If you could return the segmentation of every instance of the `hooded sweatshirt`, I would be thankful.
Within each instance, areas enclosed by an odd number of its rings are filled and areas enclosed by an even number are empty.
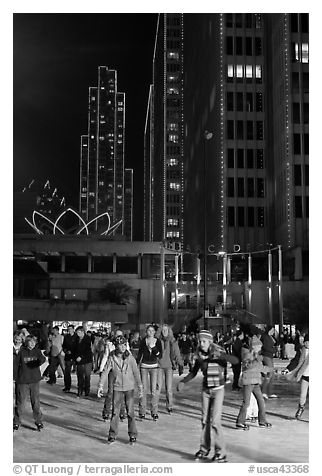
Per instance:
[[[162,356],[159,360],[159,366],[164,369],[173,367],[173,365],[178,364],[179,366],[183,366],[183,362],[177,342],[173,336],[173,332],[171,328],[169,328],[168,334],[165,338],[159,328],[156,334],[156,338],[160,339],[162,347]]]
[[[112,372],[113,376],[113,386],[114,390],[119,391],[125,391],[134,390],[136,383],[138,387],[142,386],[140,375],[136,362],[132,354],[127,351],[124,352],[124,354],[119,354],[114,351],[112,351],[108,359],[107,365],[102,373],[99,381],[98,388],[103,389],[105,382],[110,371]]]
[[[19,384],[25,384],[36,383],[41,380],[40,366],[47,360],[42,353],[39,348],[34,347],[32,350],[23,345],[20,349],[18,356],[17,367],[17,378],[16,382]]]

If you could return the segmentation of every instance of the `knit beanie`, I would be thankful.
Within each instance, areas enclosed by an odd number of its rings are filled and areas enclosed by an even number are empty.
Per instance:
[[[199,339],[206,339],[211,341],[211,342],[213,341],[213,337],[211,333],[207,330],[201,330],[199,333]]]

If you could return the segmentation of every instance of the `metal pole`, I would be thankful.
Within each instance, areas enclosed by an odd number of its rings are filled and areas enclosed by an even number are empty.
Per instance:
[[[273,318],[272,299],[272,255],[271,250],[269,250],[268,255],[268,291],[269,311],[269,324],[272,325],[273,325]]]
[[[165,252],[163,243],[161,243],[160,256],[160,274],[161,292],[161,296],[160,317],[160,324],[162,324],[164,320],[164,310],[165,290]]]
[[[175,255],[175,317],[177,320],[178,308],[178,292],[179,274],[179,255]]]
[[[284,323],[283,312],[283,304],[282,283],[282,252],[281,245],[278,245],[278,286],[279,306],[279,331],[280,335],[282,335]]]
[[[200,266],[200,259],[201,258],[197,257],[197,313],[199,316],[200,310],[200,283],[201,279]]]
[[[251,312],[252,304],[252,287],[251,289],[252,281],[252,259],[251,254],[249,254],[248,259],[248,308],[249,312]]]
[[[208,309],[208,294],[207,271],[207,255],[208,251],[207,246],[207,198],[206,165],[206,131],[205,133],[203,142],[204,148],[204,171],[203,169],[204,175],[203,179],[204,185],[204,192],[203,190],[204,198],[204,212],[203,216],[204,224],[204,328],[208,330],[208,320],[207,318],[209,314]]]

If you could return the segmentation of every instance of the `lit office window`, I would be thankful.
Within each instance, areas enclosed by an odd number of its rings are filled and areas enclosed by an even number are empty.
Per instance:
[[[262,69],[261,65],[256,65],[255,68],[255,77],[257,78],[261,78],[262,76]]]
[[[167,165],[170,166],[174,166],[178,165],[178,159],[174,158],[169,158],[167,162]]]
[[[168,226],[178,226],[179,224],[179,220],[175,218],[169,218],[167,221]]]
[[[177,52],[167,52],[167,57],[168,59],[179,60],[179,53]]]
[[[308,63],[309,61],[309,47],[308,43],[303,43],[302,46],[302,63]]]
[[[237,65],[236,68],[236,77],[238,78],[242,78],[243,76],[243,65]]]
[[[170,238],[179,238],[180,236],[180,232],[178,231],[168,231],[167,233],[167,237]]]
[[[246,78],[252,78],[253,73],[252,72],[252,65],[246,65]]]
[[[233,78],[234,74],[233,67],[233,65],[229,65],[231,64],[227,65],[227,75],[229,78]]]
[[[169,142],[178,143],[179,141],[179,136],[176,134],[169,134],[168,138]]]
[[[180,184],[178,183],[172,182],[171,181],[169,185],[170,189],[175,190],[180,190]]]
[[[168,87],[167,89],[167,93],[169,94],[173,94],[178,95],[179,93],[179,89],[175,87]]]
[[[168,131],[178,131],[179,127],[178,123],[168,123],[167,126]]]

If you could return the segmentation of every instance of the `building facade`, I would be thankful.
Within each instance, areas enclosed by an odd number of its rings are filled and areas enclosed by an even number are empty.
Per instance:
[[[132,216],[132,210],[125,210],[124,160],[125,154],[125,94],[117,91],[117,71],[101,65],[98,69],[98,86],[89,88],[88,111],[88,131],[86,135],[81,136],[80,167],[80,197],[79,204],[81,216],[88,222],[102,214],[108,212],[112,223],[122,222],[116,229],[114,235],[124,235],[129,240],[132,235],[132,222],[126,223],[125,216]],[[96,231],[101,226],[98,219],[95,223]],[[133,202],[126,201],[132,206]]]
[[[144,208],[144,237],[145,241],[162,240],[168,240],[173,244],[173,248],[180,250],[183,242],[183,232],[184,228],[183,217],[183,115],[184,98],[183,93],[183,14],[159,14],[157,26],[153,63],[153,83],[150,89],[147,111],[144,145],[145,154],[144,179],[145,185]]]

